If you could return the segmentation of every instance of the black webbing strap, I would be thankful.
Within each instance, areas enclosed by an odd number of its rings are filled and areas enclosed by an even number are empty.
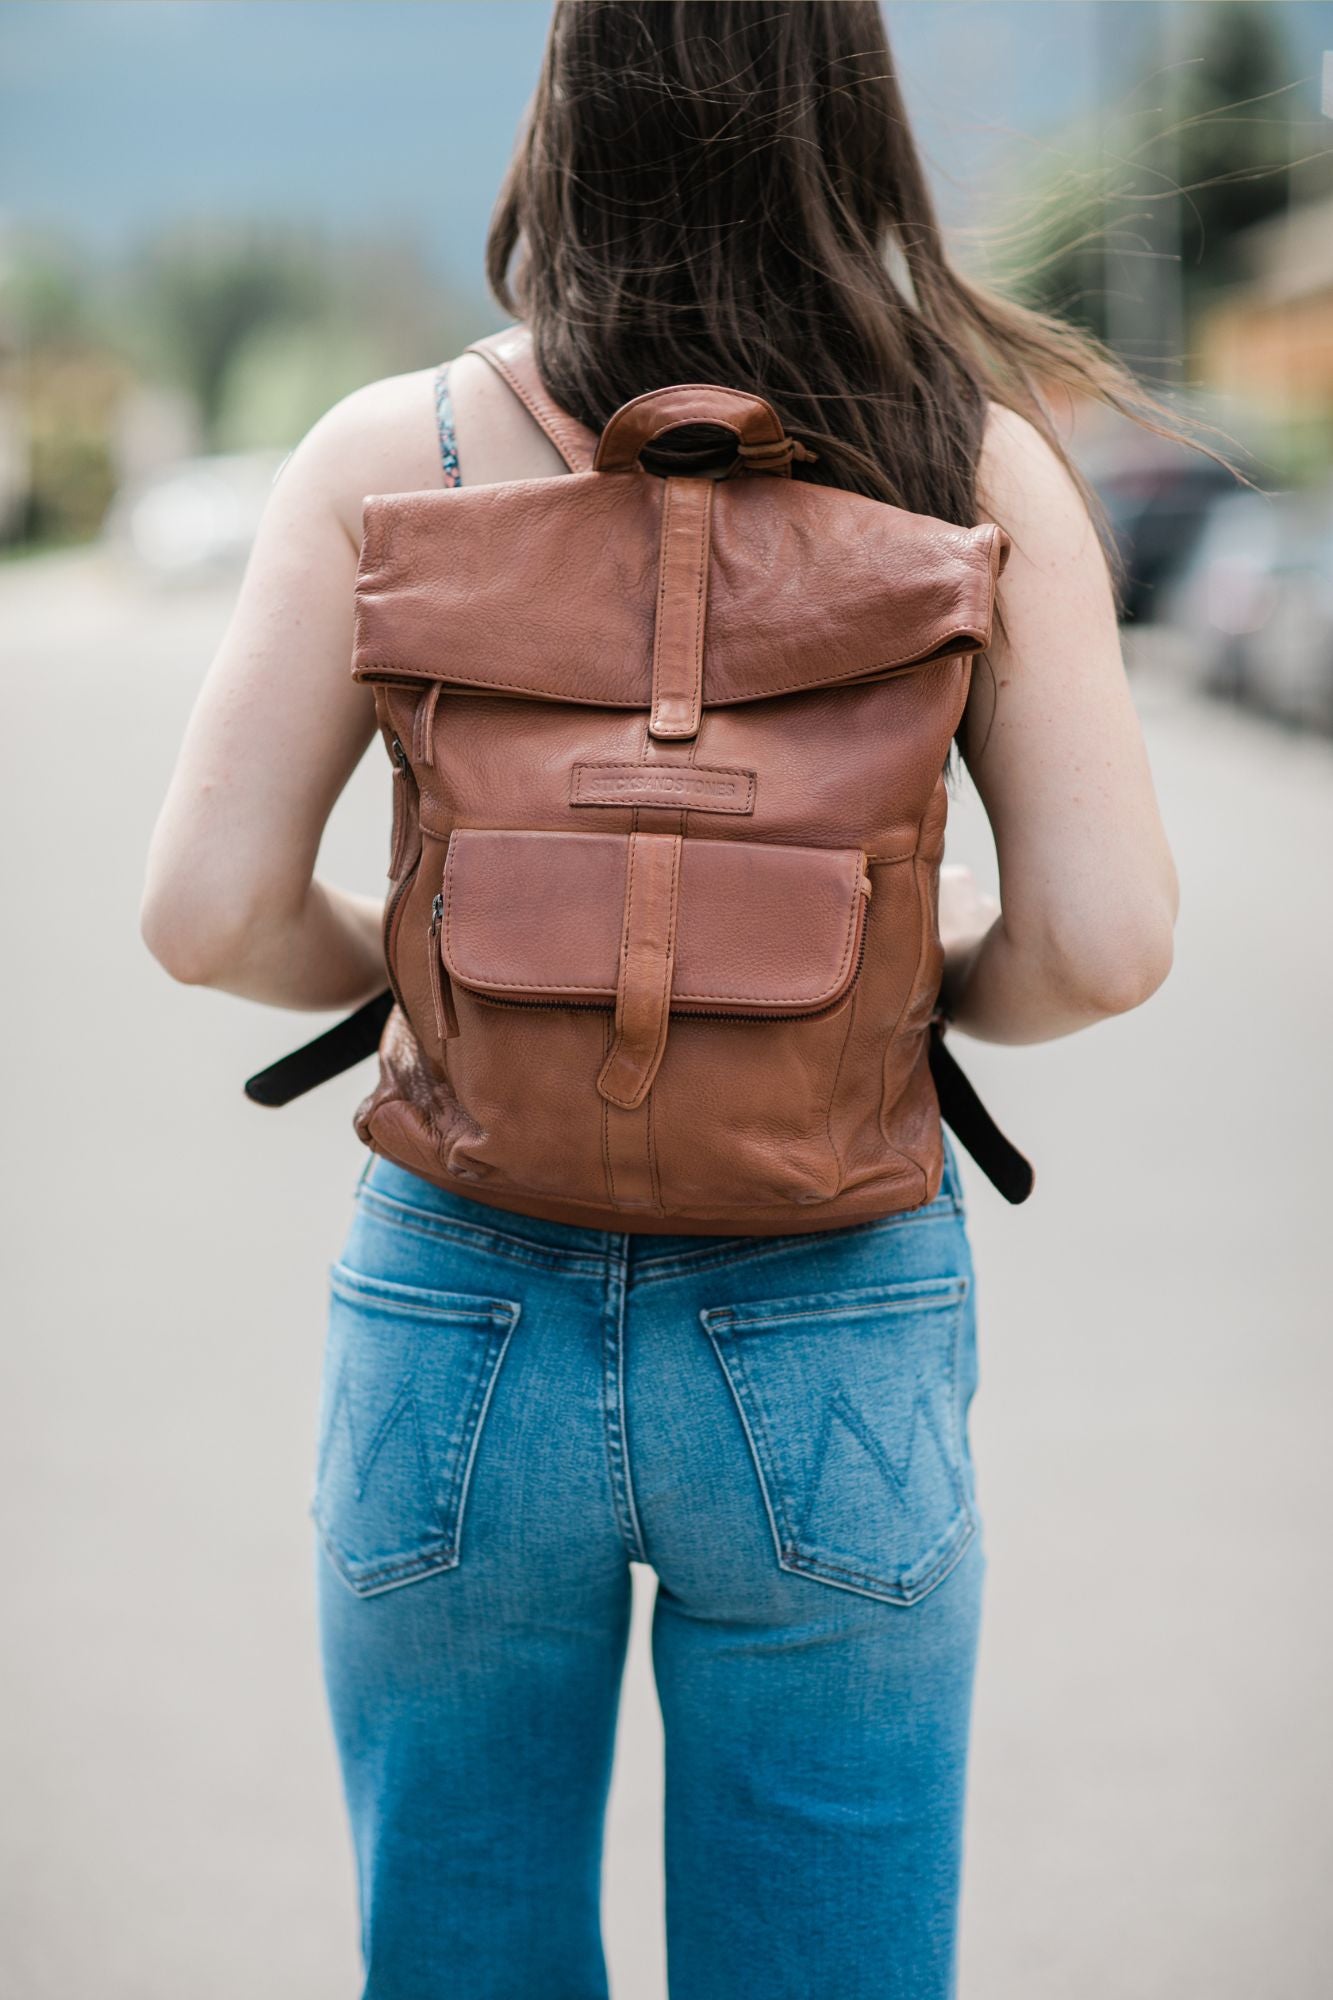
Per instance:
[[[945,1044],[943,1028],[937,1018],[931,1025],[929,1064],[943,1118],[963,1146],[999,1192],[1011,1204],[1023,1203],[1032,1192],[1036,1176],[1030,1163],[1000,1131]]]
[[[320,1035],[248,1079],[244,1087],[249,1099],[264,1106],[281,1106],[337,1076],[376,1051],[394,999],[387,989]],[[945,1046],[943,1030],[938,1020],[932,1023],[929,1062],[943,1118],[980,1168],[1009,1203],[1020,1204],[1031,1194],[1035,1179],[1033,1167],[996,1126],[961,1069]]]
[[[392,993],[387,990],[366,1003],[325,1032],[249,1078],[244,1085],[245,1094],[257,1104],[279,1107],[353,1067],[356,1063],[375,1052],[394,1002]]]

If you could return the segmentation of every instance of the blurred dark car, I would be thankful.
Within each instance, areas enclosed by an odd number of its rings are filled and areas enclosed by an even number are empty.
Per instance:
[[[1188,634],[1199,650],[1202,680],[1209,689],[1292,726],[1333,734],[1333,488],[1267,495],[1236,489],[1215,500],[1190,560],[1170,592],[1165,607],[1171,623]]]
[[[1146,432],[1105,442],[1094,451],[1080,454],[1080,463],[1101,498],[1125,566],[1123,623],[1148,623],[1161,616],[1164,593],[1192,556],[1213,503],[1223,494],[1237,490],[1233,473],[1198,453]]]

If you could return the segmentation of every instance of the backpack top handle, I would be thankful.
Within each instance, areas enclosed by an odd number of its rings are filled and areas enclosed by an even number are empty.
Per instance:
[[[732,432],[738,441],[738,454],[734,470],[766,472],[789,478],[793,459],[812,462],[818,454],[786,435],[781,421],[770,402],[746,392],[709,384],[681,384],[643,394],[622,405],[608,421],[599,438],[592,465],[597,472],[618,473],[635,471],[642,451],[670,431],[685,425],[714,425]]]

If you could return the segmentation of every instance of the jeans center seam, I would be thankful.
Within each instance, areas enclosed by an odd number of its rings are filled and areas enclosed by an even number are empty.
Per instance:
[[[635,1502],[626,1431],[625,1398],[625,1329],[627,1308],[630,1241],[627,1232],[613,1232],[608,1236],[603,1314],[603,1425],[609,1477],[621,1537],[631,1560],[647,1561]]]

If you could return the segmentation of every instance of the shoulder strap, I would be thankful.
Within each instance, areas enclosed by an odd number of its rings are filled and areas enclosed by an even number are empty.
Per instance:
[[[598,435],[570,415],[552,398],[536,370],[529,329],[518,324],[470,344],[466,351],[477,353],[487,362],[531,414],[573,472],[591,470]]]

